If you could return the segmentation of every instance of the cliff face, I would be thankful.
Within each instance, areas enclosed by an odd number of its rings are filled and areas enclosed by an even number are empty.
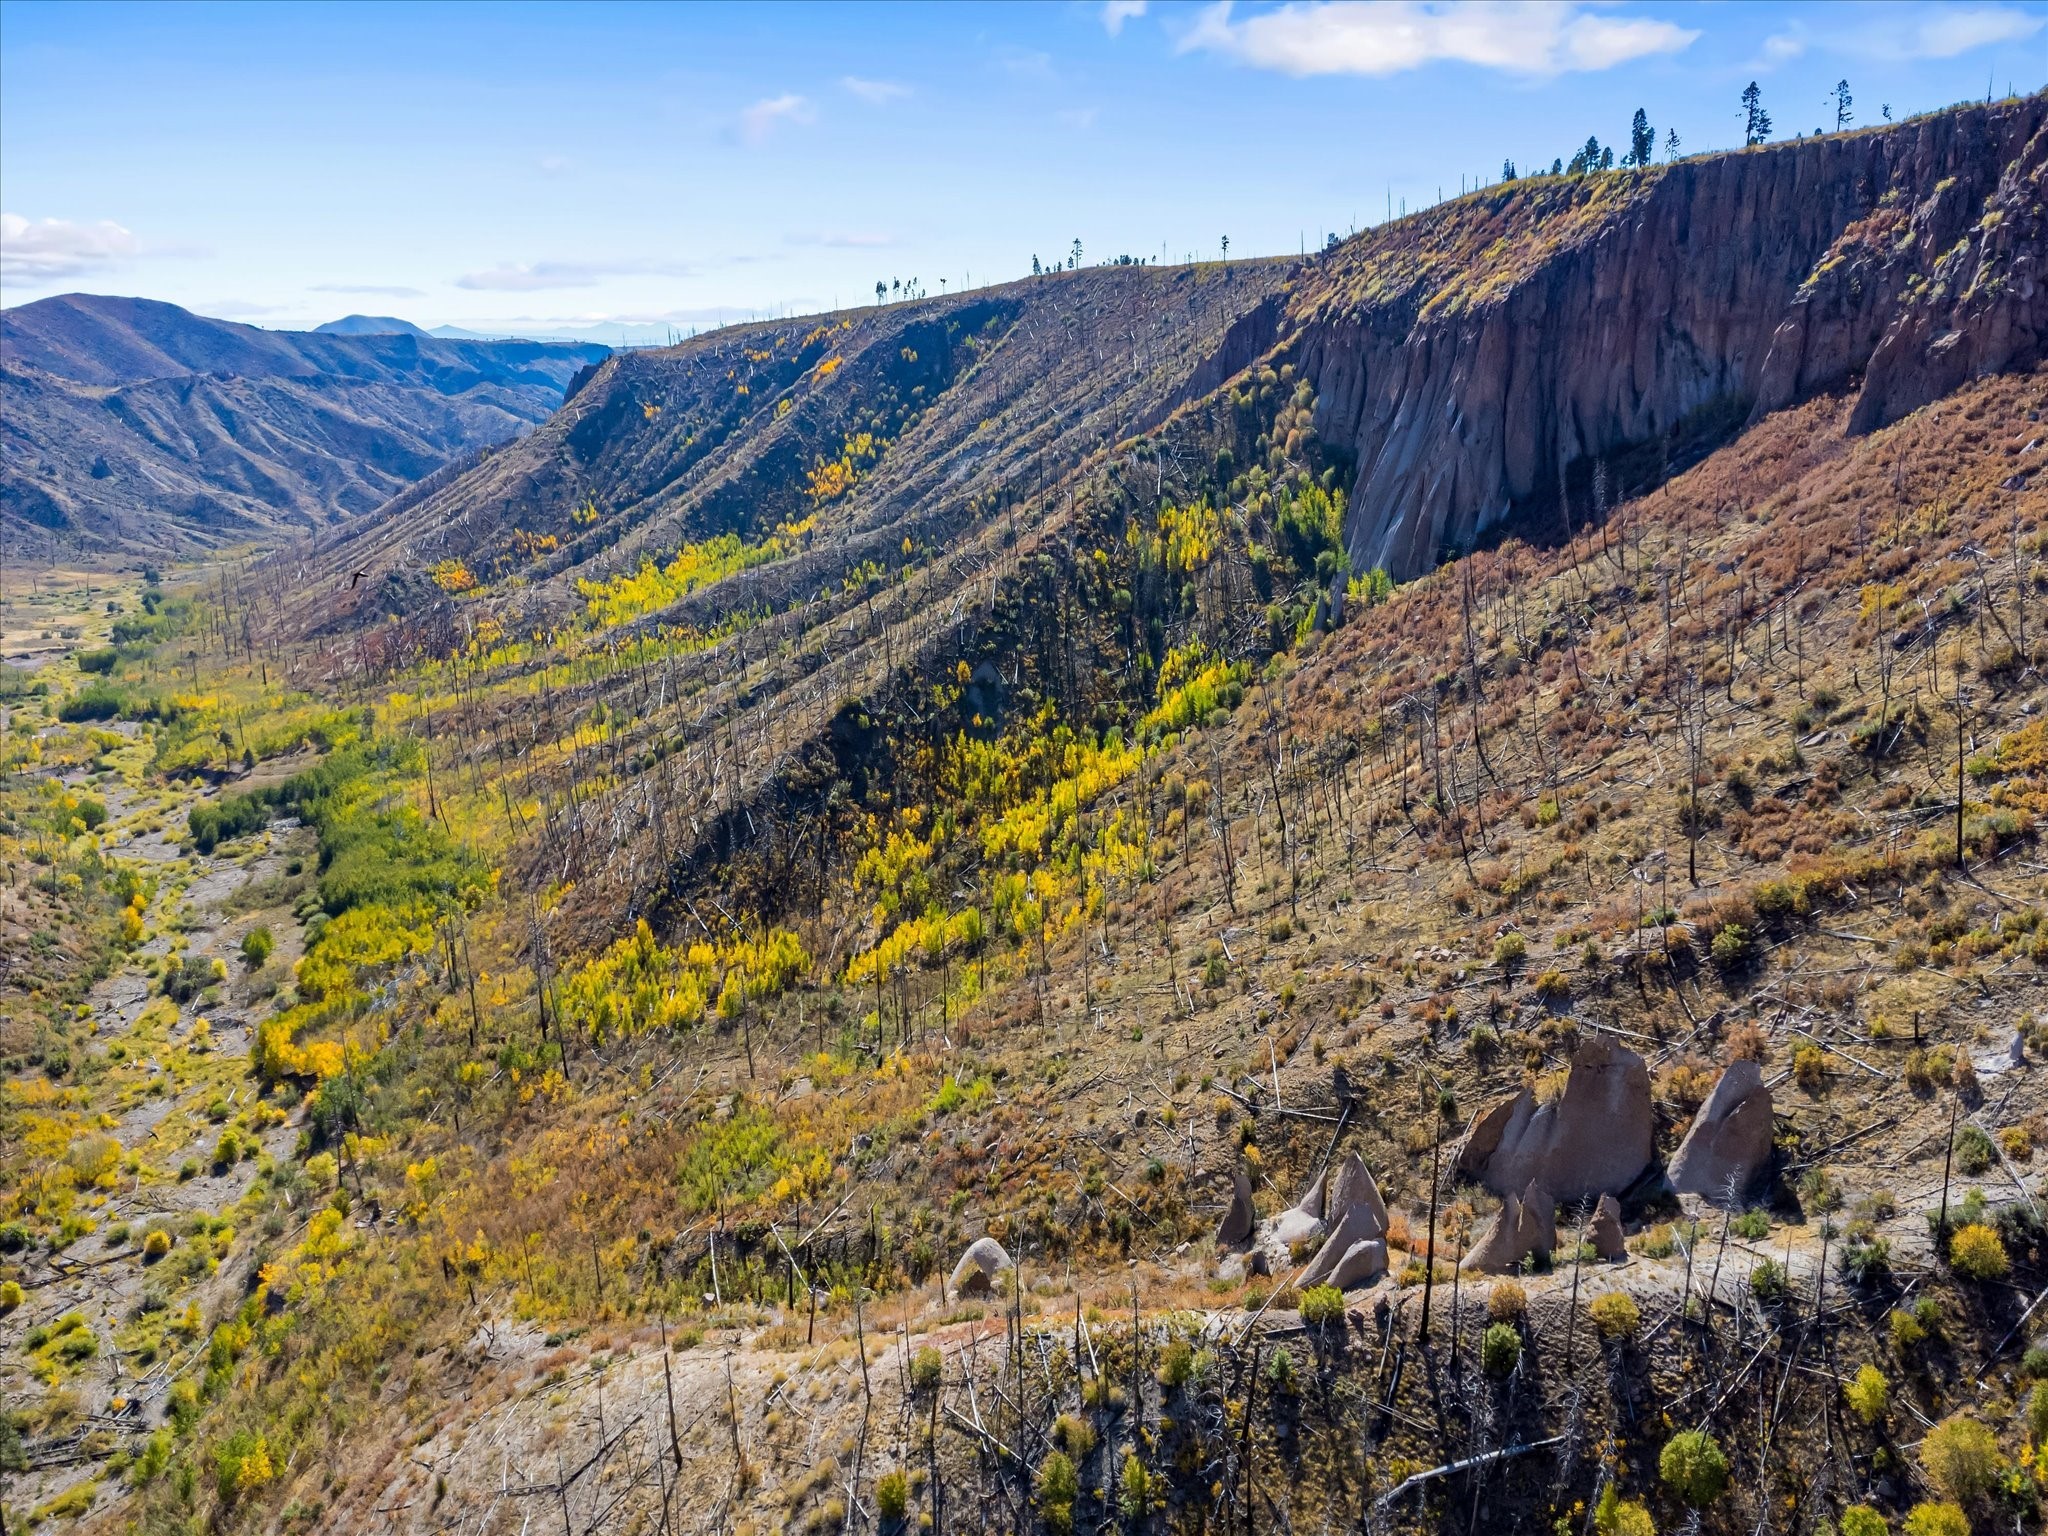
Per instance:
[[[1465,201],[1464,220],[1469,261],[1444,261],[1443,238],[1390,226],[1341,247],[1294,298],[1302,366],[1318,392],[1317,432],[1356,456],[1345,540],[1354,566],[1413,576],[1526,506],[1554,504],[1574,462],[1682,439],[1692,418],[1775,409],[1817,390],[1845,387],[1868,368],[1855,420],[1867,431],[1981,374],[2039,362],[2048,325],[2040,264],[2048,97],[1938,114],[1890,129],[1774,146],[1561,189],[1553,179],[1508,184]]]

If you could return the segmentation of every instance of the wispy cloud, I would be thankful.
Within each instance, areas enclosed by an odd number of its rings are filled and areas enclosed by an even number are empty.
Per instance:
[[[1019,80],[1039,82],[1051,81],[1055,74],[1051,55],[1045,51],[1025,49],[1012,46],[998,50],[997,61],[1003,70]]]
[[[1127,21],[1143,16],[1147,10],[1147,0],[1105,0],[1100,13],[1103,26],[1112,37],[1118,36]]]
[[[308,291],[344,295],[359,295],[396,298],[424,297],[424,291],[414,287],[398,285],[320,283],[311,285]]]
[[[569,156],[559,154],[548,154],[541,157],[537,163],[539,169],[544,173],[551,175],[558,175],[571,169],[574,163]]]
[[[739,119],[739,135],[747,144],[758,145],[763,143],[780,127],[786,124],[807,125],[816,119],[816,109],[806,97],[791,92],[774,97],[765,98],[742,110]]]
[[[1893,12],[1881,10],[1867,19],[1869,24],[1837,28],[1830,41],[1843,52],[1893,62],[1952,58],[1988,45],[2023,41],[2039,34],[2048,23],[2042,15],[2007,6],[1959,6],[1937,5]]]
[[[1683,51],[1701,34],[1661,19],[1594,10],[1558,0],[1476,0],[1463,4],[1417,3],[1413,0],[1366,3],[1362,0],[1293,0],[1280,8],[1238,18],[1230,0],[1206,7],[1179,41],[1179,49],[1211,51],[1253,66],[1297,76],[1344,74],[1382,77],[1439,62],[1460,62],[1512,74],[1536,76],[1606,69],[1641,58]]]
[[[1072,129],[1084,131],[1093,127],[1098,117],[1098,108],[1091,106],[1086,107],[1063,109],[1056,114],[1058,120],[1062,125]]]
[[[869,232],[795,232],[784,237],[787,244],[799,246],[848,249],[869,249],[893,246],[896,242],[891,235]]]
[[[841,84],[845,90],[869,104],[879,106],[908,97],[911,93],[910,87],[894,81],[868,79],[850,75],[842,77]]]
[[[1747,66],[1760,72],[1772,70],[1815,52],[1886,63],[1902,63],[1953,58],[1983,47],[2024,42],[2048,28],[2048,17],[2011,6],[1895,5],[1856,11],[1853,21],[1823,10],[1818,25],[1796,19],[1765,38],[1757,57]]]
[[[455,279],[455,287],[473,291],[528,292],[593,286],[609,278],[621,276],[686,276],[702,270],[693,264],[661,261],[628,261],[594,262],[546,260],[521,264],[501,264],[497,268],[464,274]]]
[[[22,282],[45,282],[92,274],[125,264],[141,253],[141,245],[129,229],[111,221],[81,223],[55,218],[35,220],[13,213],[0,213],[0,276]]]

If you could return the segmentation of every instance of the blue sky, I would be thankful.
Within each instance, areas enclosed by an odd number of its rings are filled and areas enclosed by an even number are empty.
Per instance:
[[[1456,192],[1465,179],[1566,156],[1590,134],[1621,143],[1638,105],[1690,152],[1740,142],[1739,90],[1756,78],[1782,137],[1832,124],[1831,88],[1847,77],[1858,124],[2048,82],[2048,5],[1323,4],[1090,4],[862,6],[120,6],[0,3],[0,302],[75,290],[139,294],[265,325],[305,325],[355,310],[511,332],[619,319],[693,327],[773,309],[804,311],[872,299],[875,280],[919,277],[929,290],[1022,275],[1036,254],[1212,256],[1225,235],[1238,255],[1281,252]]]

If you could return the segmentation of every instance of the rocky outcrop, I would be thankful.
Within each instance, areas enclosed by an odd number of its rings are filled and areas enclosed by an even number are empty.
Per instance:
[[[1492,1273],[1507,1273],[1518,1269],[1531,1255],[1553,1253],[1556,1247],[1555,1202],[1551,1193],[1534,1183],[1519,1194],[1507,1193],[1491,1224],[1461,1262],[1461,1269]]]
[[[1774,1115],[1771,1092],[1756,1061],[1742,1058],[1728,1066],[1696,1115],[1668,1169],[1669,1181],[1676,1192],[1699,1195],[1719,1204],[1739,1205],[1751,1185],[1768,1167],[1773,1151]]]
[[[1252,1183],[1242,1167],[1233,1171],[1233,1194],[1231,1203],[1217,1230],[1216,1239],[1220,1246],[1234,1246],[1249,1238],[1253,1230],[1255,1220]]]
[[[1386,1272],[1388,1267],[1387,1244],[1381,1239],[1362,1239],[1347,1242],[1339,1249],[1339,1235],[1335,1234],[1295,1281],[1298,1288],[1327,1283],[1341,1290],[1368,1285]]]
[[[1389,1224],[1387,1208],[1361,1157],[1354,1150],[1327,1180],[1320,1176],[1300,1205],[1288,1212],[1274,1225],[1273,1238],[1289,1243],[1324,1234],[1322,1245],[1296,1280],[1297,1285],[1332,1284],[1342,1287],[1365,1284],[1385,1271],[1387,1263],[1386,1236]],[[1306,1208],[1313,1204],[1321,1214],[1313,1214]],[[1283,1238],[1283,1230],[1301,1234]]]
[[[1014,1263],[1001,1244],[991,1237],[983,1236],[969,1246],[954,1269],[949,1282],[949,1290],[954,1297],[990,1293],[996,1278],[1002,1271],[1014,1269]]]
[[[1950,243],[1932,229],[1919,234],[1919,269],[1911,277],[1904,301],[1873,354],[1849,425],[1852,432],[1872,431],[1955,390],[1975,377],[2036,365],[2048,354],[2048,272],[2044,272],[2044,192],[2048,192],[2048,127],[2038,127],[2018,158],[2005,165],[1997,187],[1962,237]],[[1959,179],[1936,191],[1947,228],[1968,219],[1979,205],[1967,195],[1957,197]]]
[[[1610,1194],[1601,1197],[1588,1225],[1586,1239],[1592,1246],[1599,1257],[1605,1260],[1616,1260],[1625,1256],[1626,1246],[1619,1202]]]
[[[1575,1052],[1563,1093],[1545,1105],[1529,1089],[1480,1111],[1470,1125],[1456,1165],[1459,1171],[1478,1179],[1505,1195],[1536,1183],[1561,1200],[1575,1202],[1625,1190],[1648,1168],[1653,1152],[1653,1127],[1648,1070],[1640,1056],[1600,1035]]]
[[[1370,1229],[1369,1236],[1384,1235],[1388,1227],[1388,1211],[1374,1181],[1358,1153],[1353,1151],[1339,1168],[1331,1186],[1325,1214],[1333,1226],[1361,1223]]]
[[[1271,1235],[1278,1243],[1287,1246],[1321,1236],[1325,1229],[1324,1217],[1326,1173],[1320,1173],[1298,1203],[1274,1220]]]
[[[1319,264],[1293,300],[1301,369],[1317,391],[1315,430],[1356,462],[1344,535],[1353,567],[1412,577],[1524,507],[1554,506],[1570,465],[1647,445],[1637,479],[1653,477],[1717,416],[1727,431],[1748,412],[1847,384],[1869,367],[1855,424],[1875,427],[1985,371],[2025,366],[2042,355],[2040,139],[2048,96],[1942,112],[1905,124],[1694,159],[1644,172],[1510,183],[1355,238]],[[1581,488],[1574,521],[1592,511]]]

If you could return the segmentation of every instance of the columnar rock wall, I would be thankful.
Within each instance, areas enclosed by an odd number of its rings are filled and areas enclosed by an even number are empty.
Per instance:
[[[1854,420],[1868,431],[1982,373],[2037,364],[2048,332],[2048,291],[2040,272],[2047,96],[1944,112],[1893,127],[1683,162],[1586,195],[1571,235],[1535,261],[1513,231],[1517,183],[1493,191],[1507,236],[1494,260],[1431,269],[1405,285],[1383,274],[1399,225],[1342,249],[1297,298],[1302,368],[1317,390],[1317,433],[1356,455],[1345,539],[1354,565],[1412,577],[1528,504],[1555,502],[1566,465],[1672,435],[1696,412],[1774,408],[1871,372]],[[1362,303],[1334,296],[1364,290]]]

